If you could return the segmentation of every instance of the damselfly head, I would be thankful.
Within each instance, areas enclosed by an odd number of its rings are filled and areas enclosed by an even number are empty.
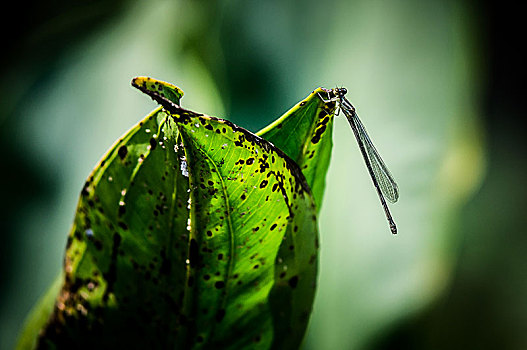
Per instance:
[[[347,89],[345,88],[336,88],[335,90],[339,97],[340,98],[345,97],[343,96],[347,94]]]

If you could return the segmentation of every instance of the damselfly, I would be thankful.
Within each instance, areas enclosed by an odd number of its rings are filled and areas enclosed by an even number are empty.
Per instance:
[[[357,114],[355,108],[345,97],[347,90],[346,88],[338,88],[331,90],[336,96],[325,99],[319,95],[320,98],[325,102],[337,101],[339,104],[339,108],[345,115],[353,131],[369,173],[378,194],[391,230],[393,234],[397,234],[397,228],[386,203],[385,198],[392,203],[396,203],[399,197],[398,187],[388,169],[373,144]]]

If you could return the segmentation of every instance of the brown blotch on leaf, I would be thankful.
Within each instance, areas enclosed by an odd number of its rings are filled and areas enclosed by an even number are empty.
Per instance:
[[[126,146],[121,146],[118,151],[118,154],[122,161],[126,156],[128,152]]]
[[[195,239],[191,239],[190,241],[189,254],[189,263],[191,267],[195,267],[197,264],[198,257],[199,253],[199,249],[197,241]]]
[[[156,148],[157,144],[157,142],[155,138],[151,138],[149,142],[150,144],[151,149],[152,151]]]
[[[298,276],[294,275],[296,276],[291,277],[288,282],[289,286],[294,289],[296,288],[298,283],[298,278],[299,280]]]

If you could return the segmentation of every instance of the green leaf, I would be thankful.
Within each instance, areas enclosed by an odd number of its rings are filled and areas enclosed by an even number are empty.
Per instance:
[[[335,102],[324,103],[321,98],[328,99],[333,92],[323,88],[318,88],[273,123],[261,130],[256,134],[269,141],[282,150],[299,165],[312,191],[319,212],[325,187],[325,179],[331,158],[333,122],[335,109]]]
[[[162,102],[169,105],[173,104],[178,105],[180,104],[180,100],[184,94],[183,91],[176,86],[166,82],[161,81],[148,77],[137,77],[132,80],[131,84],[138,89],[143,92],[147,93],[148,95],[155,96],[157,101],[164,101]]]
[[[318,244],[315,203],[305,176],[290,155],[300,162],[321,196],[324,183],[315,178],[324,167],[315,167],[313,161],[327,153],[331,146],[331,134],[325,131],[333,118],[334,104],[325,105],[317,96],[318,89],[264,132],[275,142],[280,142],[280,133],[301,131],[300,142],[295,149],[296,136],[286,140],[283,145],[288,154],[264,139],[225,120],[204,116],[181,108],[177,105],[183,93],[175,86],[148,78],[135,78],[132,84],[162,104],[165,109],[158,108],[116,142],[93,171],[82,190],[73,227],[67,243],[63,284],[48,323],[40,333],[38,344],[42,347],[100,347],[209,348],[295,348],[299,346],[307,326],[315,292]],[[23,334],[20,348],[35,339],[35,322]],[[311,124],[295,121],[299,118],[311,119]],[[321,152],[315,152],[317,144],[324,145]],[[47,309],[40,308],[40,320]]]
[[[307,184],[297,165],[281,151],[257,136],[226,121],[193,116],[180,128],[185,145],[191,150],[187,154],[190,169],[199,176],[190,176],[192,191],[190,273],[196,285],[193,293],[197,330],[208,345],[212,344],[237,348],[257,345],[262,348],[269,348],[273,340],[273,332],[281,322],[287,322],[291,332],[289,336],[298,344],[302,338],[307,320],[299,310],[282,318],[273,301],[287,294],[295,293],[302,298],[302,313],[310,313],[316,279],[316,263],[317,231],[314,205]],[[199,313],[205,300],[210,300],[210,310],[205,314]],[[283,257],[278,251],[286,243],[291,253]],[[208,325],[218,322],[213,332],[207,334]],[[304,326],[298,334],[296,324],[289,322],[296,322]],[[287,340],[274,337],[275,344]],[[192,251],[194,244],[196,253],[193,259]],[[269,300],[271,289],[273,293]]]
[[[174,332],[179,322],[180,296],[184,288],[186,279],[185,261],[187,254],[188,182],[179,169],[183,151],[176,151],[177,129],[167,122],[166,114],[158,109],[142,121],[115,144],[88,179],[82,191],[73,228],[68,240],[65,262],[65,278],[64,285],[58,297],[54,314],[41,339],[41,343],[50,343],[58,346],[74,347],[80,344],[94,346],[130,346],[145,347],[157,338],[159,347],[173,346],[174,340],[165,335]],[[100,333],[111,335],[106,337],[96,336]]]

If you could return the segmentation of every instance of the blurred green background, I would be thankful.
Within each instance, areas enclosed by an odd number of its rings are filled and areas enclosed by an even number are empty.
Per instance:
[[[525,55],[518,50],[524,41],[519,10],[502,2],[450,1],[208,1],[57,1],[13,3],[1,25],[3,52],[0,58],[0,142],[3,153],[1,169],[0,304],[0,349],[11,349],[26,315],[61,269],[64,246],[82,184],[98,160],[116,139],[156,105],[129,86],[132,76],[147,75],[173,83],[184,89],[183,107],[225,118],[256,132],[318,87],[345,86],[371,136],[400,186],[400,202],[390,207],[401,233],[392,237],[350,129],[343,117],[337,118],[334,133],[334,149],[320,221],[321,244],[319,286],[304,349],[527,349],[527,234],[524,146]]]

